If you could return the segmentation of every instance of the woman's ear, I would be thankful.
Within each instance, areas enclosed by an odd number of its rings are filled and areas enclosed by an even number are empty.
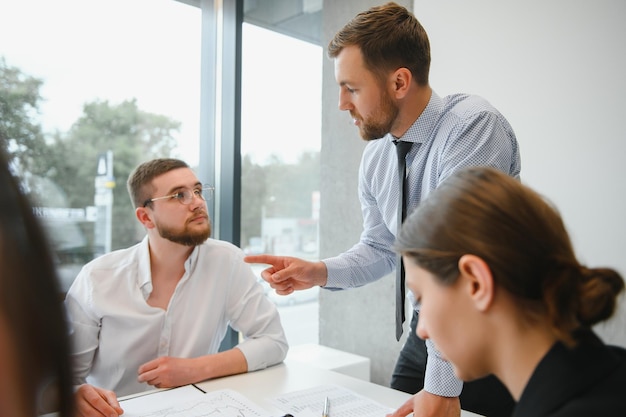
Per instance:
[[[485,311],[489,309],[492,304],[494,297],[494,283],[492,274],[490,268],[482,258],[474,255],[463,255],[459,260],[458,266],[461,276],[466,283],[468,294],[473,301],[476,308],[480,311]]]

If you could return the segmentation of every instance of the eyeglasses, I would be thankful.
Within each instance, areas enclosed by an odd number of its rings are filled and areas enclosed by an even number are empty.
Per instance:
[[[184,189],[173,194],[165,196],[149,199],[144,202],[143,207],[145,207],[149,204],[153,202],[158,200],[169,199],[176,199],[180,204],[187,205],[191,203],[195,197],[199,198],[204,201],[211,198],[215,187],[205,187],[191,190],[189,189]]]

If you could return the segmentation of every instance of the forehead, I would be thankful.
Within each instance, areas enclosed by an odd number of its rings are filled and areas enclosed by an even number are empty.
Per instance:
[[[365,66],[360,48],[357,46],[348,46],[343,48],[334,61],[336,82],[341,85],[346,83],[351,84],[366,82],[374,79],[374,76]]]
[[[404,262],[406,273],[406,279],[407,285],[417,288],[423,289],[423,287],[428,285],[435,284],[437,281],[433,275],[427,270],[417,265],[412,259],[407,259],[405,256]]]
[[[412,259],[406,257],[406,256],[403,258],[404,262],[404,266],[407,273],[407,275],[406,279],[409,280],[416,280],[418,275],[424,272],[424,270],[417,265],[416,264]]]
[[[199,184],[199,180],[193,171],[189,168],[177,168],[158,176],[153,179],[152,184],[156,191],[168,192],[177,188],[185,187],[186,188],[191,188]]]

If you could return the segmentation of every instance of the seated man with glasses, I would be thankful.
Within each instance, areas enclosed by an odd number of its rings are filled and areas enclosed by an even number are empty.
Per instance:
[[[127,184],[137,218],[146,229],[147,236],[135,246],[106,254],[85,265],[68,292],[65,303],[70,322],[72,342],[72,355],[78,415],[85,416],[119,415],[123,413],[116,397],[151,389],[178,386],[218,377],[261,369],[282,362],[289,347],[276,308],[266,297],[252,270],[243,260],[243,251],[229,243],[209,238],[211,229],[205,200],[214,189],[203,185],[185,162],[175,159],[157,159],[141,164],[130,176]],[[243,340],[234,348],[217,353],[229,325],[243,334]]]

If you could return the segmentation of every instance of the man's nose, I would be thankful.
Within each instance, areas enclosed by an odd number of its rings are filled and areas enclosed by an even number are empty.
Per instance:
[[[354,107],[352,103],[348,98],[346,93],[342,91],[340,91],[339,97],[339,101],[338,106],[339,110],[345,111],[352,110]]]
[[[190,200],[189,206],[192,211],[199,207],[203,206],[206,204],[206,200],[204,199],[202,195],[198,194],[192,193],[191,202]]]

